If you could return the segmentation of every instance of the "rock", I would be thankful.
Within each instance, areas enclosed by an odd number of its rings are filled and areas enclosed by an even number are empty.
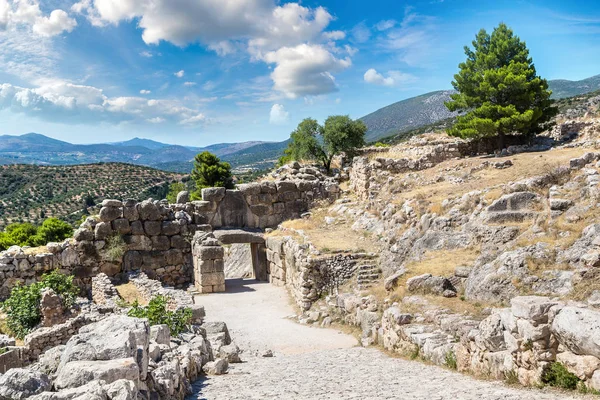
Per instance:
[[[102,222],[110,222],[114,220],[123,216],[123,213],[121,208],[113,207],[102,207],[99,213],[99,217]]]
[[[38,371],[28,369],[14,368],[9,370],[4,374],[0,376],[0,399],[15,400],[25,399],[45,391],[50,390],[51,386],[50,380],[48,376]]]
[[[442,295],[444,291],[448,290],[456,292],[456,290],[452,284],[448,279],[441,277],[433,276],[430,274],[425,274],[408,279],[406,285],[408,291],[413,292],[418,292],[427,294],[431,294]]]
[[[9,336],[4,334],[0,334],[0,348],[3,348],[9,346],[15,346],[16,341],[15,340],[14,338],[9,337]]]
[[[150,339],[158,344],[169,345],[171,341],[170,329],[169,329],[168,325],[161,324],[163,325],[155,325],[150,327]]]
[[[50,288],[43,288],[40,293],[41,297],[40,304],[40,310],[42,317],[42,325],[45,327],[49,327],[63,323],[66,319],[65,312],[61,298],[55,291]]]
[[[596,370],[593,374],[592,377],[588,383],[591,388],[595,390],[599,390],[600,392],[600,370]]]
[[[73,237],[76,241],[93,241],[94,239],[94,233],[90,230],[83,228],[79,228],[81,229],[78,229],[74,232]]]
[[[266,350],[262,353],[262,357],[268,358],[273,357],[273,353],[272,350],[268,349]]]
[[[217,360],[209,362],[203,366],[203,371],[208,375],[221,375],[226,373],[229,365],[226,359],[219,358]]]
[[[106,394],[110,400],[138,400],[138,390],[134,382],[129,380],[122,379],[114,382],[106,386],[105,385]]]
[[[160,220],[161,216],[158,206],[149,200],[145,200],[139,204],[138,208],[139,216],[141,220],[152,221],[156,221]]]
[[[208,188],[202,189],[201,194],[202,192],[202,200],[205,201],[209,201],[220,202],[225,197],[226,189],[222,187],[217,187],[219,188]]]
[[[114,359],[99,361],[75,361],[69,362],[61,367],[54,382],[54,387],[58,389],[73,388],[80,387],[93,380],[101,380],[107,383],[112,383],[122,379],[130,380],[137,385],[139,378],[139,368],[134,358],[125,358],[123,359]]]
[[[190,202],[190,193],[187,191],[182,191],[178,193],[176,201],[177,204],[185,204]]]
[[[472,269],[471,267],[463,266],[459,266],[455,268],[455,273],[454,271],[455,276],[462,278],[468,278],[470,273]]]
[[[573,205],[573,202],[569,200],[565,199],[562,199],[554,198],[549,201],[551,210],[565,211]]]
[[[535,296],[521,296],[511,299],[511,312],[516,317],[534,321],[538,323],[546,323],[548,320],[548,312],[550,308],[558,304],[558,302],[552,300],[547,297]]]
[[[140,379],[145,379],[147,373],[148,363],[149,331],[148,320],[133,318],[120,315],[112,315],[100,321],[82,327],[78,334],[70,338],[63,352],[57,374],[61,374],[64,367],[69,363],[75,361],[99,361],[133,358],[138,363]]]
[[[388,277],[384,280],[384,286],[387,291],[391,291],[395,289],[397,287],[399,279],[407,272],[404,268],[401,268]]]
[[[589,355],[600,358],[600,312],[595,310],[581,308],[570,306],[566,306],[560,310],[554,318],[551,327],[551,331],[557,338],[559,342],[573,353],[577,355]]]
[[[230,363],[242,363],[240,356],[240,350],[238,346],[233,343],[220,347],[218,353],[218,357],[225,359]]]
[[[111,223],[109,222],[99,222],[97,225],[96,223],[94,235],[96,240],[103,240],[107,238],[112,234],[112,230]]]
[[[480,348],[488,350],[491,352],[501,351],[506,349],[504,338],[504,329],[501,316],[498,314],[492,314],[483,320],[478,327],[479,333],[475,338],[475,342]]]
[[[122,207],[123,205],[122,201],[118,200],[110,199],[105,199],[101,204],[102,207]]]

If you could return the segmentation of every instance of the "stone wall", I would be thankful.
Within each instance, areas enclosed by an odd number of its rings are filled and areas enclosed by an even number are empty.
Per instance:
[[[297,304],[304,310],[308,310],[323,294],[336,293],[339,286],[356,276],[360,265],[370,261],[372,262],[373,256],[366,254],[346,254],[318,255],[310,245],[300,243],[290,236],[282,237],[271,236],[266,239],[266,254],[271,283],[280,286],[286,286]]]
[[[584,304],[564,302],[541,296],[524,296],[512,298],[510,307],[494,309],[483,320],[462,314],[455,314],[448,310],[433,306],[428,307],[426,300],[417,296],[409,296],[382,311],[373,298],[346,294],[329,298],[330,315],[340,316],[342,322],[361,326],[364,344],[378,343],[387,350],[443,366],[455,368],[459,371],[490,379],[519,381],[524,386],[539,386],[545,373],[553,363],[559,363],[581,380],[584,385],[595,390],[600,390],[600,327],[600,311]],[[421,312],[408,311],[414,308],[415,303],[420,306]]]
[[[26,356],[22,347],[10,347],[3,349],[6,351],[0,355],[0,374],[3,374],[10,369],[15,368],[21,368],[24,364],[24,359],[26,359]]]
[[[27,284],[35,282],[45,273],[57,269],[74,276],[77,284],[83,289],[90,291],[92,277],[104,272],[110,279],[125,281],[131,271],[143,271],[150,277],[170,286],[184,287],[194,282],[192,249],[191,242],[195,232],[227,227],[238,228],[258,228],[275,227],[285,220],[299,217],[316,201],[333,201],[339,196],[339,187],[334,181],[321,179],[307,173],[298,173],[299,178],[239,185],[239,190],[226,190],[222,188],[203,189],[203,200],[179,204],[169,204],[165,201],[155,201],[151,199],[138,203],[132,200],[104,200],[98,216],[88,218],[74,234],[74,238],[61,243],[51,243],[46,246],[46,251],[29,252],[16,246],[0,254],[0,299],[7,298],[12,288],[19,282]]]

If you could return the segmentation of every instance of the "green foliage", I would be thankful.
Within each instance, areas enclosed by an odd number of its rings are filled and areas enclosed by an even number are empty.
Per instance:
[[[72,236],[73,232],[73,228],[67,223],[56,218],[48,218],[39,228],[29,223],[14,223],[7,226],[4,232],[0,232],[0,251],[14,245],[23,246],[42,246],[50,242],[54,242],[61,241]]]
[[[191,178],[195,183],[197,192],[200,192],[202,188],[215,187],[224,187],[230,189],[234,187],[232,179],[231,167],[229,163],[225,162],[221,162],[217,156],[207,151],[196,155],[194,162],[194,168],[191,173]]]
[[[445,365],[449,368],[455,370],[457,369],[457,362],[456,357],[453,351],[448,351],[445,355]]]
[[[548,122],[556,115],[557,110],[553,105],[547,81],[536,75],[536,70],[525,43],[513,34],[512,30],[502,23],[490,35],[483,29],[476,35],[476,39],[472,42],[473,48],[465,47],[466,61],[459,65],[460,71],[454,77],[452,84],[459,93],[451,95],[452,100],[445,104],[450,111],[466,111],[466,114],[458,116],[455,124],[447,133],[466,139],[498,136],[499,148],[504,147],[504,136],[510,134],[521,134],[529,137],[541,132],[549,126]]]
[[[328,172],[331,168],[331,164],[333,157],[343,152],[349,157],[353,156],[358,148],[364,146],[365,142],[366,125],[360,120],[354,121],[348,116],[337,115],[328,117],[322,127],[316,120],[310,118],[304,119],[291,134],[291,140],[287,148],[284,152],[284,156],[279,160],[280,164],[293,160],[306,160],[310,159],[319,161]]]
[[[117,234],[113,234],[107,238],[104,250],[103,257],[106,261],[115,262],[121,262],[124,255],[127,249],[127,246],[123,239],[121,235]]]
[[[519,383],[518,375],[516,371],[517,370],[511,370],[506,372],[505,373],[505,382],[509,385],[515,385]]]
[[[152,298],[147,306],[140,306],[136,301],[128,312],[128,316],[140,318],[148,318],[150,325],[159,325],[164,324],[169,326],[171,333],[171,335],[176,336],[187,330],[192,317],[192,310],[189,308],[179,309],[175,311],[167,311],[168,297],[158,295]]]
[[[44,221],[40,227],[37,232],[37,237],[38,245],[44,245],[50,242],[59,242],[73,235],[73,230],[72,226],[65,222],[56,218],[49,218]]]
[[[73,283],[73,276],[67,276],[62,274],[56,271],[43,275],[40,281],[29,285],[17,285],[12,289],[10,297],[0,306],[7,316],[7,327],[17,338],[22,339],[41,321],[41,313],[39,308],[41,297],[41,290],[44,288],[51,288],[61,297],[65,306],[70,307],[73,305],[79,290]]]
[[[385,148],[390,147],[390,144],[380,142],[376,142],[374,145],[374,147],[381,148]]]
[[[166,194],[166,199],[172,204],[176,202],[178,193],[182,191],[186,190],[184,183],[180,182],[173,182],[169,187],[169,191],[167,195]]]
[[[553,362],[544,372],[541,378],[542,382],[551,386],[557,387],[570,390],[575,390],[579,384],[580,380],[576,375],[568,371],[566,367],[562,364],[558,362]]]

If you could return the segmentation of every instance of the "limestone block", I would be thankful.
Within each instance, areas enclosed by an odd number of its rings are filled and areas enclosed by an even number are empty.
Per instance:
[[[175,235],[171,237],[171,246],[172,248],[181,249],[189,249],[191,245],[190,244],[185,238],[180,235]]]
[[[122,207],[123,205],[123,204],[120,200],[108,199],[104,199],[101,205],[103,207]]]
[[[176,201],[177,204],[184,204],[189,203],[190,199],[190,195],[189,191],[182,191],[178,193]]]
[[[112,229],[122,235],[131,233],[131,227],[128,219],[124,218],[119,218],[117,219],[112,221]]]
[[[171,221],[163,221],[162,224],[161,230],[163,235],[172,236],[180,233],[180,226],[178,223]]]
[[[163,251],[169,250],[171,246],[170,239],[166,236],[163,235],[159,236],[154,236],[151,238],[152,242],[152,250]]]
[[[286,181],[276,181],[277,193],[294,192],[298,191],[298,188],[294,182]]]
[[[138,220],[131,222],[130,226],[131,228],[131,234],[134,235],[145,235],[144,227],[142,222]]]
[[[99,217],[102,222],[109,222],[114,220],[123,216],[123,212],[121,208],[113,207],[102,207],[99,213]]]
[[[213,285],[219,285],[224,284],[225,280],[225,276],[223,272],[214,272],[212,273],[202,273],[200,276],[200,283],[202,286]]]
[[[224,255],[224,250],[222,246],[201,246],[197,251],[198,257],[202,260],[206,260],[223,259]]]
[[[600,358],[600,312],[593,310],[570,306],[562,308],[555,317],[551,326],[551,331],[557,338],[559,342],[573,353],[579,355],[591,355]]]
[[[109,384],[122,379],[133,381],[137,385],[139,378],[139,372],[137,364],[133,358],[126,358],[124,359],[118,359],[98,361],[75,361],[67,363],[60,369],[54,384],[56,389],[76,388],[82,386],[91,381],[96,380],[101,380]]]
[[[144,229],[147,235],[151,236],[155,236],[160,235],[162,227],[162,223],[159,221],[145,221],[144,224]]]
[[[247,184],[243,184],[237,185],[237,189],[245,195],[245,196],[252,195],[260,194],[261,192],[261,184],[259,183],[249,183]]]
[[[583,380],[590,379],[596,370],[600,369],[600,359],[593,356],[580,356],[568,351],[566,351],[556,355],[556,361],[561,363],[572,373],[578,376],[578,378]]]
[[[537,296],[521,296],[511,299],[511,312],[516,317],[534,321],[540,323],[546,323],[548,320],[548,312],[552,306],[559,304],[555,301],[551,300],[547,297]]]
[[[138,210],[140,219],[146,221],[150,220],[151,221],[156,221],[160,220],[161,214],[158,206],[151,201],[145,200],[138,205]]]
[[[208,188],[202,189],[202,200],[205,201],[211,201],[220,202],[225,196],[226,189],[222,187],[218,187],[220,188]]]
[[[139,220],[139,214],[138,209],[135,205],[133,206],[127,206],[123,208],[123,217],[127,219],[131,222]]]
[[[277,186],[274,182],[268,181],[264,181],[266,182],[261,182],[261,193],[268,193],[273,194],[277,193]]]

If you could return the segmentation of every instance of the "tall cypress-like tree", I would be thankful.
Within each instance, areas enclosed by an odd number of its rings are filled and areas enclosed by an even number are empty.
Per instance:
[[[468,139],[475,139],[497,136],[499,149],[505,148],[505,135],[524,135],[530,137],[543,131],[550,126],[549,122],[558,112],[551,99],[547,81],[538,75],[525,43],[505,24],[501,23],[490,36],[485,30],[481,29],[472,43],[473,49],[465,46],[466,61],[459,64],[460,72],[455,75],[452,85],[459,93],[451,95],[452,100],[445,104],[450,111],[467,111],[464,115],[458,116],[455,125],[447,131],[450,135]]]

